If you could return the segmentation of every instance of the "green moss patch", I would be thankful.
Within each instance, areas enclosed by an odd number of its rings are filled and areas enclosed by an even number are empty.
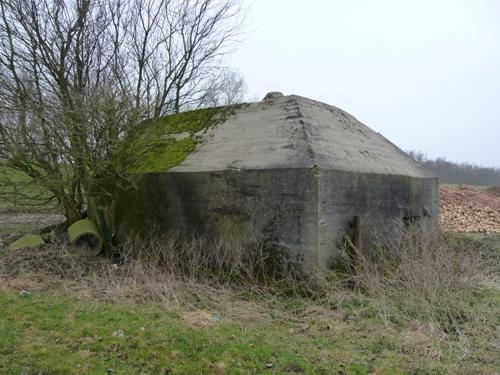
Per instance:
[[[145,125],[152,126],[153,130],[158,130],[161,132],[167,132],[171,134],[178,134],[188,132],[192,135],[205,128],[211,125],[214,115],[221,112],[222,108],[209,108],[185,112],[162,117],[156,120],[147,122]]]
[[[41,236],[39,235],[29,234],[20,238],[11,244],[10,243],[9,250],[12,251],[33,248],[37,248],[45,244],[45,243]]]
[[[215,224],[217,228],[217,234],[222,238],[231,241],[237,241],[241,239],[242,233],[242,229],[240,220],[241,218],[237,214],[225,213],[221,213],[217,212],[212,214],[212,219]]]
[[[161,173],[181,163],[189,154],[195,150],[198,138],[195,134],[215,124],[216,115],[222,112],[222,108],[209,108],[205,109],[197,110],[162,117],[158,119],[144,122],[135,132],[128,137],[126,144],[126,151],[136,157],[130,169],[134,173]]]
[[[148,152],[144,156],[133,169],[134,172],[145,173],[161,173],[181,163],[196,147],[196,142],[192,137],[177,141],[152,143],[154,149]]]

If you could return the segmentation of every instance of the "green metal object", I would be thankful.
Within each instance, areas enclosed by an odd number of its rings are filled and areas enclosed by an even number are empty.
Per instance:
[[[20,238],[9,245],[9,250],[11,251],[32,248],[37,248],[45,244],[45,243],[41,236],[39,235],[29,234]]]
[[[103,243],[101,235],[98,228],[93,222],[87,219],[83,219],[78,221],[77,221],[68,228],[68,234],[71,245],[74,250],[82,254],[90,256],[96,256],[101,252]]]
[[[111,231],[110,230],[107,219],[106,218],[105,211],[103,208],[99,208],[98,211],[99,225],[101,229],[103,240],[104,238],[104,251],[108,255],[112,255],[115,251],[112,241]]]

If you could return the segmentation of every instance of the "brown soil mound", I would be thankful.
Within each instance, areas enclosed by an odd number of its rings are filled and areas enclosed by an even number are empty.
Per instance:
[[[497,197],[500,197],[500,187],[490,187],[486,189],[486,192]]]
[[[500,233],[500,197],[485,191],[475,189],[465,185],[453,186],[440,186],[440,191],[439,195],[440,201],[440,224],[443,230],[455,232],[479,232]]]

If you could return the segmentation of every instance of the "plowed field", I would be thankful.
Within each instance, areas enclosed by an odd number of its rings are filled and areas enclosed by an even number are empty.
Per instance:
[[[442,229],[446,231],[475,233],[473,232],[500,233],[500,198],[497,188],[492,188],[481,190],[470,186],[462,185],[455,186],[441,185],[439,194],[440,202],[440,222]]]

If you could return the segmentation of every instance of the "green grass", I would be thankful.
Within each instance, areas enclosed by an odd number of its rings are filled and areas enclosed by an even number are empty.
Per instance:
[[[44,209],[49,210],[54,208],[54,204],[46,204],[46,200],[51,195],[34,180],[22,172],[0,165],[0,211],[39,211]]]
[[[279,374],[292,370],[309,374],[361,374],[448,373],[446,365],[437,359],[421,357],[412,345],[390,330],[386,331],[368,318],[353,324],[335,320],[310,320],[306,328],[299,318],[243,322],[222,319],[219,323],[206,327],[189,326],[180,311],[166,310],[157,305],[118,304],[114,305],[80,300],[47,292],[41,293],[16,294],[0,292],[0,374],[104,374],[108,371],[119,374],[195,374],[224,373],[234,374],[261,373]]]

